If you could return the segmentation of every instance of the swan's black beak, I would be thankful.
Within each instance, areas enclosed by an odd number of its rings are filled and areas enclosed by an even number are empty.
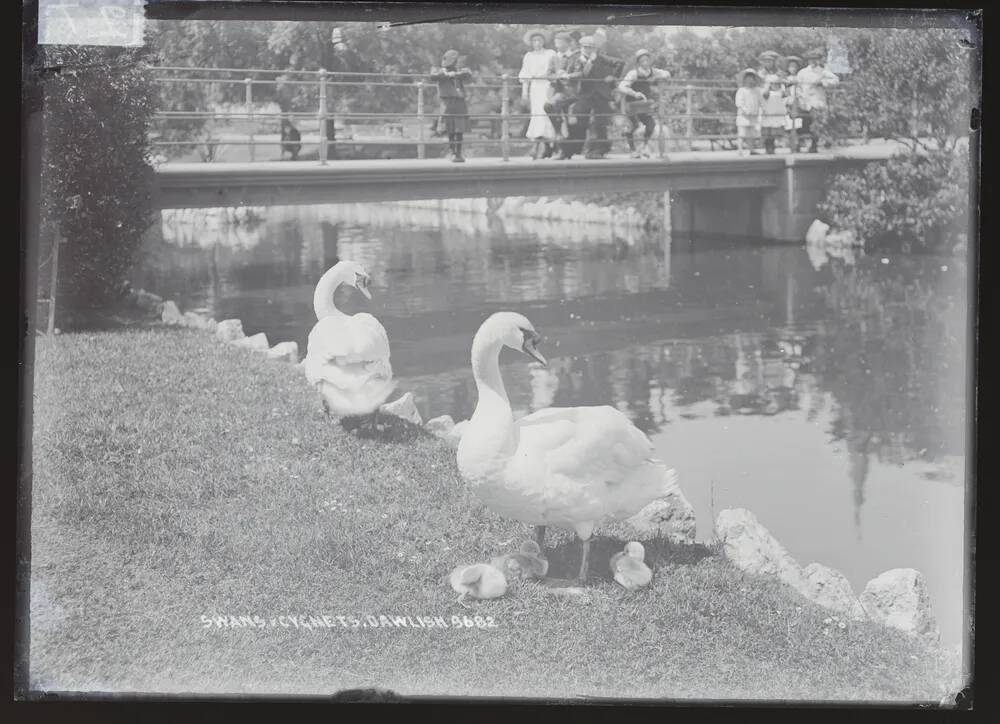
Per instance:
[[[524,335],[524,341],[522,351],[545,367],[547,367],[547,360],[537,351],[536,344],[540,339],[540,335],[531,331],[525,330]]]

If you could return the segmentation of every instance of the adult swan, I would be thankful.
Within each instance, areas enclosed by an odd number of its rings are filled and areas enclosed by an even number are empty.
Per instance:
[[[367,313],[348,315],[339,310],[334,302],[334,293],[341,284],[353,285],[370,300],[371,296],[368,287],[371,278],[360,265],[343,259],[321,277],[314,292],[313,306],[318,321],[310,332],[304,366],[307,379],[319,391],[324,411],[329,415],[331,410],[339,416],[362,416],[375,413],[395,387],[391,370],[389,343],[385,329],[375,317]],[[376,422],[373,414],[372,425]]]
[[[499,312],[486,319],[476,334],[472,346],[472,368],[478,392],[478,403],[458,446],[457,461],[461,476],[486,507],[503,516],[535,526],[539,546],[544,542],[545,525],[553,525],[574,531],[582,541],[582,560],[577,582],[585,584],[589,566],[590,537],[597,526],[607,518],[620,519],[634,515],[648,503],[677,490],[677,475],[653,457],[653,444],[623,413],[610,406],[546,408],[515,421],[499,370],[499,354],[504,346],[520,350],[545,366],[546,362],[536,347],[539,337],[530,321],[519,313]]]

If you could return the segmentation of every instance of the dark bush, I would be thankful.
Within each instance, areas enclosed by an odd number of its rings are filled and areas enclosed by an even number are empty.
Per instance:
[[[821,218],[836,229],[851,231],[862,241],[876,245],[894,244],[905,250],[912,248],[938,249],[954,245],[969,228],[969,158],[967,146],[960,145],[950,152],[935,151],[924,154],[911,154],[896,156],[884,163],[870,163],[862,170],[838,174],[829,183],[825,200],[817,207]]]
[[[44,100],[41,187],[42,219],[42,258],[46,257],[57,234],[64,239],[59,252],[57,313],[64,320],[102,308],[113,302],[133,263],[133,258],[142,236],[155,218],[152,201],[153,171],[149,162],[148,126],[153,112],[151,83],[142,63],[144,50],[93,47],[79,48],[53,47],[46,55],[42,87]],[[42,276],[42,290],[47,286],[47,275]]]

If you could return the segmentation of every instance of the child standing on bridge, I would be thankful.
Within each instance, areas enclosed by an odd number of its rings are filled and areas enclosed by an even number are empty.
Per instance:
[[[748,68],[740,74],[741,87],[737,91],[735,98],[737,113],[736,123],[738,148],[740,155],[748,155],[753,153],[753,149],[760,134],[760,119],[763,102],[763,98],[759,85],[760,78],[755,70]]]
[[[462,152],[463,133],[469,129],[469,119],[464,82],[471,79],[471,71],[467,68],[458,68],[459,53],[455,50],[448,50],[443,54],[441,67],[432,69],[430,79],[436,81],[438,86],[438,93],[442,106],[439,126],[443,125],[449,139],[450,158],[454,162],[465,162]]]
[[[668,80],[671,76],[668,71],[653,67],[651,53],[645,49],[641,49],[634,54],[636,67],[629,71],[618,86],[618,91],[627,97],[633,99],[627,106],[630,127],[626,134],[631,158],[652,157],[649,142],[656,128],[656,120],[653,115],[658,97],[658,93],[654,86],[660,81]],[[634,137],[641,124],[644,128],[642,145],[637,148]]]

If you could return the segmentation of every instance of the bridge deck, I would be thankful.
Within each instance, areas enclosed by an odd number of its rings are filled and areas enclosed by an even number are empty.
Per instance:
[[[666,159],[634,159],[614,154],[605,159],[538,160],[518,156],[506,162],[496,158],[472,158],[462,165],[443,159],[333,160],[322,166],[319,162],[165,163],[157,169],[158,188],[157,203],[162,208],[282,204],[305,204],[416,199],[425,198],[564,195],[631,190],[699,190],[773,187],[778,181],[778,173],[790,165],[825,165],[885,159],[897,149],[895,144],[875,143],[839,148],[832,153],[740,156],[736,151],[671,152]]]

